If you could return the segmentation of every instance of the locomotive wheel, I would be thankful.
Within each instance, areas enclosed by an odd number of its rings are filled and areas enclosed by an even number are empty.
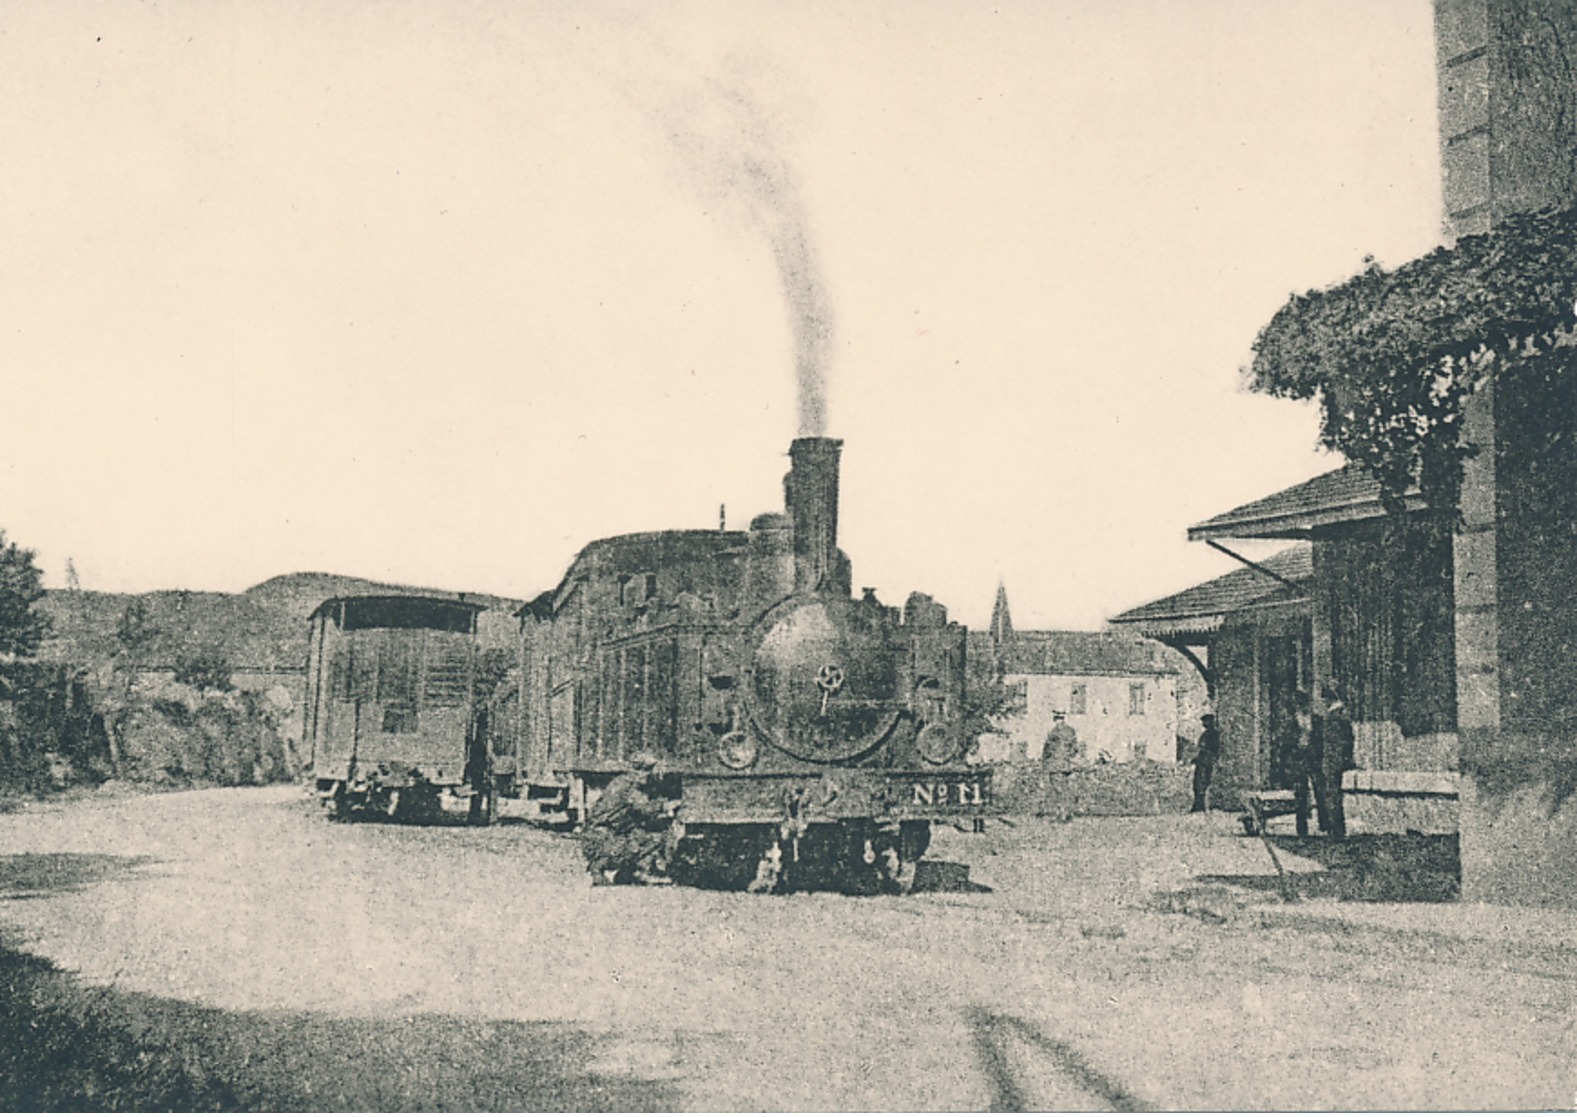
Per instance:
[[[778,890],[781,882],[783,867],[782,849],[778,842],[774,842],[762,855],[757,865],[755,876],[746,887],[747,892],[755,894],[769,894]]]
[[[757,873],[763,850],[771,844],[768,828],[724,826],[715,828],[701,827],[689,829],[677,843],[670,864],[670,874],[678,882],[699,887],[732,891],[742,890],[751,885]]]
[[[913,861],[905,861],[897,848],[889,847],[883,853],[881,864],[882,883],[886,891],[902,895],[906,895],[912,891],[916,875],[917,863]]]
[[[324,798],[323,803],[325,814],[329,821],[339,823],[351,821],[352,815],[346,791],[342,783],[336,785],[332,794]]]

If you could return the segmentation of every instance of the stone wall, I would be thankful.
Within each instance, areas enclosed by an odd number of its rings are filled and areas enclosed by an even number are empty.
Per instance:
[[[1064,819],[1087,816],[1143,816],[1187,812],[1192,802],[1192,766],[1150,763],[1096,765],[1067,771],[1052,771],[1039,764],[1022,762],[992,765],[993,795],[998,813],[1041,816]]]
[[[1462,899],[1476,902],[1530,904],[1577,908],[1577,800],[1559,780],[1540,780],[1510,789],[1493,788],[1489,779],[1465,774],[1462,779]]]
[[[1571,0],[1435,0],[1439,114],[1448,236],[1483,232],[1506,214],[1577,202],[1577,5]]]

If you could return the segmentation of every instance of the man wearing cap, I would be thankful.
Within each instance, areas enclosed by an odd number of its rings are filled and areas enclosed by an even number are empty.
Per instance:
[[[582,844],[594,884],[667,883],[668,860],[672,850],[677,802],[665,794],[667,779],[657,758],[649,753],[640,753],[630,759],[631,769],[614,778],[588,812]]]

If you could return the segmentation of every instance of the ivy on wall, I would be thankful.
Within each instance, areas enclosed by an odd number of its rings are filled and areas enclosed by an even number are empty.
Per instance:
[[[1471,236],[1389,271],[1370,262],[1362,273],[1332,288],[1292,297],[1260,332],[1246,373],[1251,389],[1280,398],[1321,400],[1321,443],[1368,469],[1379,480],[1385,506],[1396,512],[1414,485],[1432,509],[1455,509],[1465,461],[1477,449],[1459,437],[1464,401],[1497,366],[1507,369],[1555,346],[1560,331],[1572,323],[1577,295],[1577,208],[1512,216],[1488,233]]]

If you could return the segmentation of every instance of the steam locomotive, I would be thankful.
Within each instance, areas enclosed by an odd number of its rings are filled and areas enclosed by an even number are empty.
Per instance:
[[[512,729],[513,743],[495,744],[492,755],[522,792],[577,819],[639,751],[659,757],[678,807],[679,844],[674,872],[734,885],[785,887],[827,871],[851,872],[895,892],[909,890],[935,821],[982,817],[991,804],[989,772],[964,763],[964,629],[927,595],[912,593],[901,610],[880,603],[872,590],[852,596],[849,562],[836,543],[841,441],[802,437],[791,444],[784,513],[763,513],[744,531],[664,531],[602,539],[582,549],[559,584],[522,608],[517,683],[495,721]]]

